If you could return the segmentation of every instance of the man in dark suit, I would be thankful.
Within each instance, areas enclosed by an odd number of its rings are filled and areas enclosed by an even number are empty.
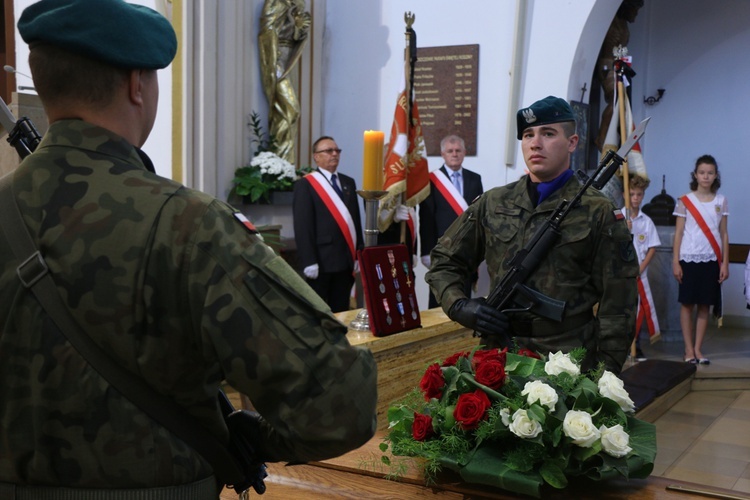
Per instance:
[[[354,272],[358,272],[355,252],[363,246],[361,221],[355,182],[353,178],[337,172],[341,151],[332,137],[322,136],[313,145],[313,157],[318,169],[295,182],[293,204],[294,230],[299,262],[310,285],[331,308],[333,312],[348,310],[350,293],[354,280]]]
[[[429,270],[430,266],[430,252],[435,246],[438,240],[448,228],[476,197],[484,193],[480,175],[462,167],[463,161],[466,153],[464,140],[457,135],[449,135],[441,140],[441,154],[445,164],[439,169],[430,173],[430,195],[420,204],[419,221],[419,230],[421,242],[421,261]],[[466,288],[466,296],[471,297],[471,287],[478,277],[475,272],[473,276],[467,277]],[[429,298],[429,309],[440,305],[430,291]]]

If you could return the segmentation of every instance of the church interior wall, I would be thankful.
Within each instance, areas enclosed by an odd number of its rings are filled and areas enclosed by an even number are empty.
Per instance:
[[[661,192],[662,176],[666,176],[666,192],[675,199],[689,191],[690,174],[698,157],[703,154],[711,154],[716,158],[722,178],[720,192],[727,196],[729,204],[728,230],[730,243],[750,244],[750,229],[745,216],[750,210],[750,201],[746,194],[749,186],[745,154],[750,133],[745,125],[750,112],[750,99],[746,89],[750,71],[742,59],[750,43],[750,2],[743,0],[719,0],[709,3],[698,0],[647,0],[631,27],[630,46],[634,67],[638,73],[633,82],[633,111],[636,119],[652,116],[643,146],[644,158],[652,183],[646,194],[647,200]],[[730,264],[730,279],[722,285],[726,314],[748,317],[743,293],[744,279],[744,265]],[[656,95],[658,87],[667,90],[660,102],[650,106],[643,102],[644,97]]]

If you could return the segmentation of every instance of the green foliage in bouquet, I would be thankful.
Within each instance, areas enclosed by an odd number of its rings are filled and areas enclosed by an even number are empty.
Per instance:
[[[455,471],[467,482],[487,485],[538,497],[544,484],[564,489],[571,477],[584,476],[597,481],[622,476],[626,478],[645,478],[651,473],[656,453],[656,434],[654,425],[635,419],[633,403],[619,378],[602,368],[587,374],[580,374],[580,363],[585,354],[585,349],[577,349],[566,355],[560,352],[545,357],[523,349],[517,354],[493,349],[458,353],[428,367],[417,389],[388,409],[389,432],[381,446],[383,452],[390,450],[393,456],[418,457],[424,459],[424,470],[428,483],[435,480],[442,467]],[[381,460],[398,476],[401,465],[384,454]]]

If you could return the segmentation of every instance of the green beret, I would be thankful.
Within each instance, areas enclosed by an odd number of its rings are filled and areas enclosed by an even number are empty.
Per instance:
[[[573,111],[568,102],[563,99],[553,96],[549,96],[534,103],[529,107],[520,109],[517,113],[517,138],[520,140],[525,129],[531,127],[542,125],[571,121],[575,122]]]
[[[166,18],[154,10],[147,7],[128,3],[121,0],[42,0],[31,5],[24,10],[18,22],[18,30],[24,41],[30,45],[38,42],[50,44],[123,69],[160,69],[169,65],[176,54],[177,41],[174,29]]]

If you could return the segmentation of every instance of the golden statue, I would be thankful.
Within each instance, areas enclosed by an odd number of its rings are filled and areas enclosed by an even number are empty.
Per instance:
[[[260,23],[260,32],[258,36],[263,88],[269,104],[269,132],[275,141],[275,151],[277,155],[296,165],[294,142],[297,132],[297,123],[300,112],[300,108],[295,89],[296,77],[290,72],[301,56],[302,49],[307,39],[311,23],[310,13],[304,12],[305,0],[265,0]]]

